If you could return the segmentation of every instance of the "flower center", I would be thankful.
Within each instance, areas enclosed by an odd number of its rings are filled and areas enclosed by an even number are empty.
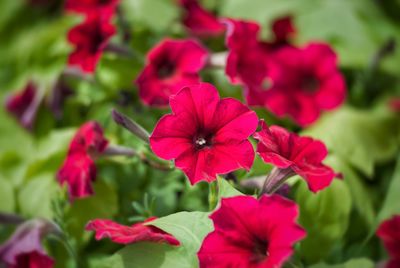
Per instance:
[[[257,239],[254,245],[253,252],[253,253],[251,257],[251,262],[257,263],[261,263],[262,262],[269,256],[268,249],[268,242],[266,241],[259,240]]]
[[[306,75],[302,80],[301,84],[301,88],[305,91],[309,93],[314,93],[319,87],[319,82],[317,78],[315,76],[311,75]]]
[[[175,70],[175,65],[173,63],[166,61],[167,62],[163,62],[159,67],[157,73],[159,78],[161,78],[161,79],[170,77],[174,72]]]
[[[212,138],[211,136],[201,135],[198,136],[193,139],[195,147],[198,150],[200,150],[206,147],[210,147],[212,143],[212,141],[211,143]]]

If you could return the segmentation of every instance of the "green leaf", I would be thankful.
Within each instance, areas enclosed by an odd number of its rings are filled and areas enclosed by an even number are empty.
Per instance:
[[[329,187],[317,193],[312,193],[308,188],[305,182],[301,181],[296,192],[295,199],[300,208],[300,216],[299,223],[307,230],[307,237],[301,242],[300,255],[309,263],[315,263],[321,260],[329,254],[337,242],[341,240],[347,228],[352,204],[351,196],[347,186],[344,182],[335,179]]]
[[[243,195],[243,193],[242,193],[235,188],[229,181],[220,177],[218,177],[218,200],[220,200],[222,198],[232,197],[234,196]]]
[[[12,183],[8,180],[0,176],[0,211],[3,212],[10,212],[8,213],[14,212],[15,208],[15,195]]]
[[[93,184],[95,194],[87,198],[75,200],[72,204],[70,210],[66,213],[66,218],[70,220],[67,223],[67,231],[79,242],[87,241],[91,235],[89,232],[84,232],[84,228],[89,221],[98,218],[111,218],[118,212],[118,198],[114,188],[99,179]]]
[[[370,260],[365,258],[357,258],[359,259],[354,259],[350,260],[345,263],[336,265],[330,265],[322,263],[310,266],[310,268],[360,268],[358,267],[367,268],[373,268],[375,267],[374,263]]]
[[[18,203],[22,214],[29,217],[42,217],[50,219],[53,217],[53,213],[51,205],[52,200],[59,194],[59,187],[53,174],[49,173],[45,173],[30,179],[21,189],[18,194]]]
[[[200,212],[180,212],[164,217],[160,218],[147,224],[153,225],[171,234],[181,242],[181,245],[177,247],[163,244],[149,243],[139,243],[128,246],[114,254],[107,262],[106,267],[121,268],[139,267],[154,268],[169,268],[173,267],[182,268],[193,268],[198,267],[197,253],[205,236],[212,231],[212,225],[211,221],[208,217],[208,213]]]
[[[363,181],[359,174],[352,168],[335,155],[330,154],[326,160],[325,163],[333,168],[337,172],[342,173],[344,177],[343,181],[347,184],[350,191],[355,208],[369,227],[373,227],[376,217],[374,208],[373,199],[371,193],[372,189],[369,188]]]
[[[398,149],[397,134],[393,129],[393,125],[397,123],[391,114],[381,113],[378,111],[368,111],[358,110],[348,107],[344,107],[334,112],[325,114],[316,124],[303,132],[303,134],[322,140],[327,146],[329,150],[335,153],[339,157],[352,165],[361,171],[367,176],[372,177],[375,163],[384,162],[394,157]]]
[[[377,219],[376,225],[377,225],[384,220],[389,218],[396,214],[400,214],[400,198],[399,194],[400,184],[400,155],[399,155],[394,173],[389,186],[387,194],[379,213]]]
[[[124,2],[125,5],[124,10],[127,17],[131,24],[136,26],[141,25],[147,27],[157,32],[162,32],[168,30],[172,22],[178,18],[179,14],[178,5],[173,2],[175,1],[161,0],[128,0]]]

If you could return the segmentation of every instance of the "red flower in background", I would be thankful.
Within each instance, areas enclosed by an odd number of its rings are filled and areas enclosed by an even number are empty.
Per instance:
[[[388,268],[396,268],[400,267],[400,215],[397,215],[383,222],[379,227],[376,234],[382,241],[388,253],[389,253],[390,259],[386,266]]]
[[[285,129],[278,126],[274,126],[268,127],[262,120],[262,130],[254,134],[254,138],[258,140],[257,152],[266,163],[270,163],[282,170],[288,171],[287,177],[295,173],[302,177],[306,180],[311,191],[316,192],[321,190],[330,185],[334,177],[338,176],[332,169],[322,163],[323,159],[327,156],[327,150],[325,146],[322,142],[313,139],[309,137],[301,137],[294,133],[289,132]]]
[[[308,125],[317,120],[323,110],[331,110],[339,106],[344,102],[346,95],[346,87],[344,79],[338,68],[336,55],[332,49],[326,44],[322,44],[312,43],[302,49],[287,47],[283,48],[276,52],[274,58],[275,64],[270,64],[269,75],[272,82],[272,87],[267,91],[265,101],[265,106],[278,116],[290,115],[299,125],[304,126]]]
[[[265,50],[258,40],[258,36],[260,29],[259,25],[253,22],[232,20],[233,19],[224,20],[227,26],[226,46],[228,47],[228,53],[226,67],[226,73],[233,84],[258,85],[262,83],[267,74],[266,57]]]
[[[77,66],[83,71],[87,73],[93,73],[99,60],[110,39],[116,32],[115,28],[109,21],[109,17],[93,13],[89,14],[83,23],[76,26],[68,32],[68,39],[71,44],[74,45],[75,49],[70,55],[68,61],[69,65],[73,66]]]
[[[94,159],[106,149],[108,142],[103,135],[102,127],[96,122],[87,122],[78,130],[70,144],[70,145],[67,157],[57,174],[58,181],[61,185],[68,184],[68,191],[71,199],[88,197],[93,194],[93,190],[91,184],[96,178],[96,167],[94,161]]]
[[[209,37],[222,35],[225,31],[225,27],[220,21],[217,17],[210,12],[206,10],[199,4],[198,0],[179,0],[180,4],[185,11],[185,14],[183,18],[183,23],[192,34],[203,37]]]
[[[29,82],[23,90],[13,95],[11,95],[6,99],[5,106],[6,110],[16,118],[20,123],[24,127],[29,130],[31,130],[35,121],[38,110],[41,102],[41,98],[38,98],[38,93],[36,88],[32,82]]]
[[[400,97],[394,97],[390,99],[388,103],[389,108],[390,108],[393,112],[398,113],[400,112]]]
[[[274,39],[272,42],[266,43],[269,44],[271,48],[278,48],[282,47],[286,45],[290,45],[289,39],[292,37],[296,34],[296,29],[294,25],[293,24],[292,18],[291,16],[287,16],[285,17],[279,18],[274,21],[272,25],[272,31],[274,35]]]
[[[53,268],[55,263],[53,259],[48,256],[37,251],[31,251],[33,252],[25,253],[21,254],[16,257],[16,264],[14,265],[10,265],[9,268]]]
[[[155,217],[151,217],[142,223],[137,223],[131,226],[127,226],[121,225],[110,220],[97,219],[89,222],[85,229],[89,231],[94,231],[96,234],[96,240],[102,239],[106,237],[110,238],[113,242],[121,244],[130,244],[144,241],[148,242],[165,243],[172,245],[179,245],[180,243],[176,238],[160,229],[154,226],[150,225],[145,225],[145,223],[148,223],[156,219]]]
[[[247,138],[256,130],[258,120],[257,115],[240,102],[232,98],[220,99],[216,88],[206,82],[184,88],[177,94],[171,97],[170,104],[173,113],[163,116],[158,122],[150,138],[150,146],[156,155],[167,160],[175,159],[175,165],[185,173],[192,184],[204,180],[209,182],[215,180],[217,174],[227,173],[242,167],[249,170],[254,160],[254,150]]]
[[[90,13],[101,13],[110,17],[111,17],[115,10],[115,9],[119,2],[119,0],[66,0],[65,5],[65,10],[77,13],[89,14]]]
[[[34,219],[20,224],[10,238],[0,246],[0,265],[5,264],[11,268],[52,268],[55,262],[48,256],[46,254],[42,246],[42,241],[47,234],[52,233],[58,233],[59,231],[53,223],[43,219]]]
[[[239,267],[243,268],[258,267],[271,268],[280,267],[291,255],[293,251],[293,244],[305,237],[305,232],[296,222],[298,214],[298,206],[293,202],[277,195],[269,196],[265,195],[258,200],[250,196],[239,196],[222,199],[220,208],[213,213],[210,217],[213,221],[215,230],[207,235],[198,253],[201,268],[217,268]]]
[[[151,50],[147,56],[147,63],[135,82],[139,88],[139,95],[143,102],[148,105],[160,106],[164,106],[168,104],[169,96],[176,93],[185,86],[198,83],[200,79],[198,72],[204,67],[208,59],[208,54],[207,50],[194,40],[177,40],[165,39]]]

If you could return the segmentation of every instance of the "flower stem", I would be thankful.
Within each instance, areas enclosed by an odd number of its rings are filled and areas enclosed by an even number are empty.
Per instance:
[[[272,194],[278,190],[286,181],[289,178],[294,175],[293,169],[289,168],[283,169],[275,167],[273,169],[267,177],[264,182],[260,196],[264,194]]]
[[[218,202],[218,181],[216,180],[214,181],[209,183],[209,209],[210,211],[214,210]]]

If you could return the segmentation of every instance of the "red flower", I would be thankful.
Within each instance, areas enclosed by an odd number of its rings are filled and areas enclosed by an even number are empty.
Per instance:
[[[27,221],[19,225],[11,237],[5,243],[0,246],[0,267],[2,263],[9,265],[8,267],[23,268],[27,267],[32,268],[44,268],[53,267],[54,262],[50,257],[46,255],[42,246],[41,241],[47,234],[52,233],[57,234],[59,231],[53,223],[43,219],[36,219]]]
[[[106,149],[108,142],[103,136],[103,132],[100,126],[97,122],[87,122],[78,130],[70,144],[70,145],[67,157],[57,174],[58,181],[62,185],[67,184],[69,193],[71,199],[78,198],[83,198],[93,194],[93,190],[91,184],[96,178],[96,167],[93,160]]]
[[[32,129],[38,110],[40,105],[41,99],[38,94],[36,87],[30,81],[22,91],[10,96],[6,99],[5,106],[6,110],[15,117],[19,121],[21,125],[27,129]]]
[[[226,72],[232,83],[236,84],[253,85],[259,85],[263,83],[263,81],[267,75],[266,55],[266,51],[258,40],[258,35],[260,28],[257,23],[245,21],[238,21],[230,19],[224,21],[227,25],[227,30],[226,45],[228,48],[228,53],[226,67]]]
[[[143,102],[148,105],[160,106],[164,106],[168,104],[169,96],[176,93],[185,86],[198,83],[200,79],[198,72],[204,67],[208,59],[208,54],[207,50],[194,40],[175,40],[165,39],[151,50],[147,56],[147,63],[135,82],[139,88],[139,95]]]
[[[389,108],[393,111],[393,112],[398,113],[400,112],[400,98],[398,97],[394,97],[390,99],[388,103]]]
[[[274,21],[272,25],[272,30],[274,34],[274,41],[270,43],[275,48],[284,46],[289,44],[289,39],[296,34],[296,29],[293,24],[291,16],[287,16],[285,17],[279,18]]]
[[[290,115],[300,126],[305,126],[310,124],[317,120],[322,110],[331,110],[337,107],[344,102],[346,94],[346,87],[344,79],[342,75],[338,69],[336,55],[328,45],[313,43],[302,49],[290,47],[281,48],[275,55],[275,64],[268,66],[270,67],[269,76],[272,82],[272,87],[267,92],[267,96],[265,99],[265,106],[278,116]]]
[[[220,22],[218,18],[210,12],[206,10],[199,4],[198,0],[179,0],[180,4],[185,10],[185,14],[183,19],[183,23],[191,33],[195,35],[205,37],[214,36],[218,36],[222,34],[225,30],[224,25]]]
[[[160,229],[154,226],[150,225],[145,225],[145,223],[148,223],[156,219],[155,217],[151,217],[142,223],[137,223],[131,226],[124,226],[107,219],[104,220],[98,219],[91,221],[88,223],[85,229],[89,231],[95,231],[96,235],[95,236],[97,241],[106,237],[110,238],[113,242],[121,244],[128,244],[140,242],[144,241],[151,242],[162,243],[166,243],[172,245],[179,245],[180,243],[176,238]]]
[[[150,145],[155,154],[164,159],[175,159],[175,165],[187,175],[191,183],[194,184],[202,180],[210,182],[216,179],[216,174],[227,173],[242,167],[249,170],[254,160],[254,150],[248,138],[256,129],[258,120],[256,114],[238,101],[232,98],[220,99],[216,88],[206,82],[184,88],[177,94],[170,99],[170,105],[173,113],[163,116],[157,124],[150,138]]]
[[[119,0],[67,0],[65,3],[65,9],[68,11],[79,13],[87,14],[92,13],[101,13],[111,17],[115,9],[119,2]]]
[[[306,236],[305,232],[296,222],[298,214],[298,206],[293,202],[277,195],[269,196],[265,195],[259,200],[249,196],[239,196],[228,198],[223,198],[221,202],[221,207],[210,216],[214,224],[215,230],[207,235],[198,253],[201,268],[209,268],[216,267],[220,268],[237,267],[260,267],[267,268],[280,267],[289,258],[293,251],[292,245]]]
[[[90,73],[94,72],[96,66],[109,40],[116,32],[115,28],[109,21],[109,17],[92,13],[88,15],[83,23],[76,26],[69,31],[68,38],[69,42],[74,45],[75,49],[70,55],[68,61],[69,65],[77,65],[85,72]]]
[[[325,146],[322,142],[313,139],[309,137],[301,137],[294,133],[290,133],[285,129],[278,126],[273,126],[269,127],[262,121],[262,130],[253,135],[255,139],[259,140],[257,148],[257,152],[265,162],[270,163],[277,167],[282,172],[286,174],[286,177],[281,179],[286,179],[295,173],[301,176],[306,180],[311,191],[316,192],[330,185],[333,179],[337,174],[329,167],[322,163],[323,159],[327,156],[327,150]]]
[[[383,222],[379,227],[376,234],[382,241],[385,247],[388,252],[391,259],[389,261],[386,267],[389,268],[398,268],[400,263],[400,215],[397,215]]]
[[[14,265],[9,266],[9,268],[53,268],[54,266],[54,260],[48,256],[37,251],[32,251],[32,252],[20,254],[16,257],[16,264]]]

